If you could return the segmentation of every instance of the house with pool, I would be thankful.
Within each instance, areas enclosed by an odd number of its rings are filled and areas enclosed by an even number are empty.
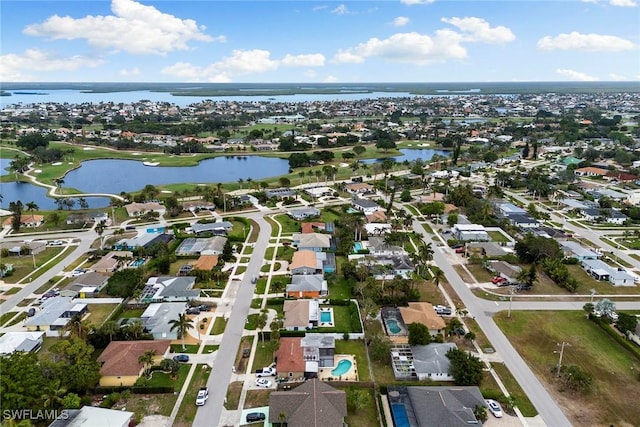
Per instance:
[[[301,299],[299,300],[285,300],[283,308],[284,317],[283,326],[284,329],[290,331],[306,330],[318,326],[319,316],[319,304],[317,300],[311,299]]]

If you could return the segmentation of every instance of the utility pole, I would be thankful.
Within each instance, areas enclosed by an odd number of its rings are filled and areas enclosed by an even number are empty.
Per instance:
[[[562,341],[564,342],[556,344],[561,347],[559,354],[559,361],[557,367],[557,377],[560,377],[561,372],[562,360],[565,347],[565,346],[569,346],[571,345],[567,342]]]
[[[590,299],[590,303],[593,304],[593,300],[596,293],[596,291],[593,287],[590,291],[591,292]]]
[[[515,292],[514,288],[512,287],[510,287],[510,295],[509,302],[508,313],[507,317],[510,318],[511,318],[511,309],[513,296]]]

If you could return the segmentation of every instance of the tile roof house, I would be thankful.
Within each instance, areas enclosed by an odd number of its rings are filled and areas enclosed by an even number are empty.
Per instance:
[[[287,330],[304,330],[317,326],[319,318],[319,305],[317,300],[309,299],[303,299],[301,300],[285,300],[283,308],[284,319],[283,324],[283,328]]]
[[[276,366],[276,370],[280,376],[296,379],[303,377],[305,369],[305,362],[303,358],[303,350],[301,346],[302,337],[281,337],[279,348],[275,354]]]
[[[116,271],[119,267],[123,265],[122,259],[130,259],[133,257],[133,253],[129,251],[113,251],[108,253],[104,256],[95,264],[91,268],[94,272],[111,273]]]
[[[97,360],[102,364],[100,371],[101,376],[100,383],[101,386],[132,386],[143,372],[145,366],[139,362],[139,357],[143,355],[148,351],[155,351],[154,364],[159,364],[162,359],[166,358],[170,350],[171,340],[140,340],[138,341],[112,341],[99,356]]]
[[[293,254],[291,263],[289,265],[290,272],[295,275],[306,274],[315,274],[322,273],[322,265],[320,260],[320,266],[315,251],[307,250],[298,250]]]
[[[352,183],[346,185],[345,188],[346,191],[351,194],[371,194],[375,193],[375,189],[371,184],[367,183]]]
[[[20,219],[20,226],[30,228],[35,228],[40,226],[45,222],[45,217],[41,215],[34,215],[23,213]],[[2,222],[2,226],[5,227],[11,226],[13,219],[14,218],[10,216]]]
[[[347,414],[346,392],[334,388],[316,379],[312,379],[289,391],[278,391],[272,392],[269,398],[269,423],[286,423],[288,427],[343,427],[345,418]],[[284,414],[284,421],[280,416]]]
[[[582,176],[592,177],[599,176],[606,176],[610,171],[606,169],[599,168],[593,167],[585,167],[583,168],[578,168],[574,170],[574,174],[577,176]]]
[[[159,203],[155,202],[139,203],[134,202],[124,206],[129,217],[135,217],[143,215],[149,212],[156,212],[160,215],[164,215],[166,211],[165,207]]]
[[[406,417],[405,426],[412,427],[429,427],[433,426],[464,427],[471,425],[481,425],[480,421],[474,416],[474,407],[479,406],[487,406],[478,387],[474,386],[434,386],[430,387],[414,386],[409,387],[395,386],[389,386],[387,395],[391,406],[394,418],[398,416]],[[402,408],[402,413],[397,412]]]
[[[315,233],[296,233],[292,235],[293,244],[297,247],[298,250],[310,250],[318,252],[329,249],[331,246],[331,236],[327,234]]]
[[[193,266],[193,269],[207,271],[213,270],[218,264],[219,260],[219,255],[201,255]]]
[[[304,274],[300,275],[292,275],[292,283],[286,286],[286,295],[290,298],[316,298],[328,295],[328,286],[327,282],[324,278],[323,274]]]
[[[403,322],[407,325],[414,323],[419,323],[427,326],[431,335],[434,336],[442,332],[446,325],[442,317],[437,315],[432,305],[426,302],[409,302],[407,307],[399,307]]]

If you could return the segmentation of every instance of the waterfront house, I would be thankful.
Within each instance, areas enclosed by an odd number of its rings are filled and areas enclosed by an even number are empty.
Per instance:
[[[137,203],[133,202],[124,206],[126,210],[129,217],[136,217],[141,216],[149,212],[156,212],[161,216],[166,213],[166,209],[162,204],[155,202]]]

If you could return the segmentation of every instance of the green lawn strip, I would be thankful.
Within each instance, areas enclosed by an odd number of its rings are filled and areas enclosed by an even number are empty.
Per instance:
[[[19,292],[22,288],[20,287],[11,287],[7,292],[6,290],[5,295],[13,295]]]
[[[87,317],[87,322],[94,326],[99,327],[107,320],[114,311],[118,308],[119,304],[88,304],[87,307],[90,314],[88,318]]]
[[[434,234],[434,232],[432,228],[429,223],[423,222],[421,224],[425,231],[430,234]]]
[[[209,354],[214,352],[218,350],[220,346],[218,345],[206,345],[203,347],[203,351],[202,354]]]
[[[12,318],[18,314],[18,312],[16,311],[13,311],[2,314],[0,317],[0,326],[2,326]]]
[[[237,382],[230,383],[227,389],[226,400],[226,404],[223,406],[228,410],[236,410],[238,407],[241,394],[244,384],[241,380]]]
[[[267,216],[263,217],[271,226],[271,237],[276,237],[279,235],[280,231],[279,223],[272,218]]]
[[[265,293],[266,288],[267,280],[266,278],[259,278],[256,283],[255,294],[256,294],[260,295]]]
[[[250,255],[253,253],[254,249],[252,246],[245,245],[243,251],[242,250],[242,255]]]
[[[421,216],[421,214],[418,209],[414,206],[409,204],[404,204],[403,206],[409,213],[415,217],[417,216]]]
[[[5,326],[8,327],[12,326],[22,321],[27,318],[27,314],[26,312],[22,312],[17,316],[15,317],[6,324]]]
[[[235,269],[235,274],[241,274],[245,272],[246,272],[247,268],[246,266],[238,266],[236,270]]]
[[[257,341],[256,350],[254,356],[251,372],[255,372],[255,370],[260,369],[269,365],[274,362],[274,356],[272,351],[272,347],[267,337],[265,337],[264,345],[259,333],[255,338]]]
[[[195,402],[199,388],[206,385],[211,369],[207,364],[198,364],[196,367],[183,400],[177,413],[176,420],[178,423],[183,422],[190,424],[192,423],[195,417],[197,409]]]
[[[476,341],[478,345],[481,349],[492,348],[492,345],[482,330],[474,319],[468,317],[463,319],[469,330],[473,332],[476,336]]]
[[[337,277],[337,280],[331,283],[329,287],[329,294],[330,298],[339,299],[350,299],[352,296],[352,286],[349,280],[342,277]]]
[[[275,251],[275,247],[273,246],[268,246],[265,252],[264,260],[270,261],[274,258],[273,257]]]
[[[181,364],[177,373],[177,377],[173,379],[170,374],[160,371],[156,371],[152,372],[151,377],[146,386],[153,387],[174,387],[174,391],[178,392],[181,390],[184,383],[187,377],[191,365],[185,364]]]
[[[271,264],[269,263],[262,266],[261,267],[260,271],[265,273],[270,271],[271,267]]]
[[[531,367],[533,371],[543,382],[548,384],[548,388],[563,407],[574,408],[575,413],[566,412],[577,424],[577,419],[583,417],[582,408],[588,408],[591,423],[595,425],[634,425],[640,417],[640,407],[637,403],[638,380],[636,367],[640,366],[640,361],[631,353],[622,347],[594,323],[586,318],[585,313],[581,311],[543,312],[514,312],[509,320],[505,312],[495,315],[495,320],[514,346]],[[557,345],[561,342],[567,342],[571,345],[565,348],[563,355],[563,366],[576,365],[592,376],[594,385],[592,393],[582,394],[571,394],[559,391],[561,386],[552,371],[558,362]]]
[[[269,397],[272,391],[270,390],[248,390],[246,396],[244,404],[245,409],[262,407],[269,406]]]
[[[68,250],[68,247],[48,247],[33,257],[29,255],[15,256],[11,256],[3,259],[3,263],[8,264],[12,264],[14,269],[10,280],[15,283],[19,282],[28,276],[33,280],[40,276],[50,269],[55,266],[55,262],[49,262],[57,255]],[[35,256],[35,261],[36,269],[34,269],[34,258]]]
[[[200,346],[197,344],[185,344],[184,348],[183,350],[182,344],[171,344],[171,350],[170,348],[171,353],[181,353],[196,354],[198,351]]]
[[[36,299],[32,298],[26,298],[28,299],[24,299],[17,304],[18,307],[24,307],[29,305]]]
[[[252,300],[251,304],[251,308],[256,309],[257,309],[261,308],[263,299],[261,298],[256,298]]]
[[[297,250],[290,246],[279,246],[277,250],[276,259],[286,261],[290,263],[292,260],[293,255],[296,251]]]
[[[261,315],[256,313],[257,314],[250,314],[247,316],[247,320],[244,329],[249,330],[256,330],[257,326],[257,322],[258,318]]]
[[[491,231],[487,231],[487,233],[490,237],[491,241],[500,243],[501,242],[509,242],[509,239],[502,233],[498,231],[492,230]]]
[[[494,370],[511,396],[513,397],[515,406],[518,407],[525,417],[535,417],[538,413],[536,409],[509,370],[503,363],[492,363],[491,365]]]
[[[266,308],[275,310],[280,318],[284,317],[283,307],[284,303],[283,304],[284,299],[279,297],[280,298],[273,298],[267,299],[267,301]]]
[[[146,310],[142,308],[140,309],[128,309],[124,310],[120,316],[120,318],[140,318],[144,312]]]
[[[211,329],[210,335],[218,335],[223,333],[226,327],[226,326],[228,319],[223,317],[216,317],[212,328]]]
[[[472,274],[478,282],[488,282],[492,279],[493,275],[486,270],[482,265],[478,264],[467,264],[466,267]]]
[[[355,355],[357,365],[359,381],[371,381],[369,367],[367,360],[365,344],[362,340],[336,340],[335,343],[336,346],[335,351],[336,354],[350,354]]]
[[[300,232],[301,228],[300,222],[293,219],[285,214],[280,214],[282,215],[277,215],[272,218],[282,225],[282,233],[295,233]]]

